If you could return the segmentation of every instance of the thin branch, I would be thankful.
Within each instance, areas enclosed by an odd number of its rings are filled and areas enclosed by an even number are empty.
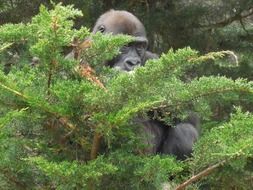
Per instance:
[[[48,79],[47,83],[48,87],[48,95],[50,95],[50,89],[52,82],[53,75],[56,67],[58,64],[57,60],[54,57],[50,62],[49,64]],[[54,36],[54,39],[57,39],[58,38],[58,34],[57,32],[59,28],[58,21],[58,17],[56,16],[55,15],[52,19],[51,28],[53,32]],[[54,42],[56,41],[53,41],[52,54],[54,54],[58,51],[56,51],[57,47],[56,43]]]
[[[102,135],[101,135],[97,132],[95,132],[93,139],[92,146],[91,150],[90,157],[91,160],[96,159],[100,146],[100,142],[101,142]]]
[[[14,44],[12,43],[6,43],[2,44],[0,48],[0,52],[8,48],[12,45]]]
[[[242,14],[242,12],[239,13],[231,17],[226,19],[212,24],[204,25],[200,25],[197,27],[202,28],[216,28],[223,27],[230,24],[235,21],[239,20],[240,22],[240,20],[250,16],[253,15],[253,7],[252,7],[247,10],[250,11],[246,14]]]
[[[150,11],[150,6],[148,0],[145,0],[145,2],[147,13],[151,12]]]
[[[53,69],[51,65],[50,63],[50,65],[48,75],[47,86],[48,90],[47,88],[48,92],[47,90],[48,97],[50,94],[50,89],[52,78],[53,73]]]
[[[241,19],[239,20],[241,25],[243,29],[246,33],[249,37],[249,33],[246,28],[243,22],[243,19]]]
[[[207,168],[196,175],[192,176],[192,177],[181,184],[177,187],[176,188],[175,190],[181,190],[185,189],[188,185],[208,175],[212,172],[219,167],[223,165],[228,161],[224,160],[220,162]]]
[[[1,83],[0,82],[0,87],[1,87],[6,90],[12,93],[17,96],[22,98],[23,99],[27,100],[28,98],[23,94],[5,85]]]

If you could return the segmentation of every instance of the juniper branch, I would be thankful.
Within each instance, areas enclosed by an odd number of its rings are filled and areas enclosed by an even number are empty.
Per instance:
[[[210,166],[197,174],[193,176],[189,179],[184,182],[177,187],[176,188],[175,190],[182,190],[186,188],[187,186],[196,181],[197,181],[202,178],[209,175],[210,174],[216,169],[222,166],[230,161],[234,159],[238,159],[242,154],[243,156],[243,151],[247,149],[250,145],[251,147],[251,143],[250,143],[248,144],[247,144],[242,148],[233,154],[227,159],[225,159],[211,166]]]
[[[175,107],[179,106],[186,105],[190,102],[200,98],[210,96],[214,94],[227,93],[235,91],[236,93],[236,91],[244,93],[253,93],[253,91],[252,89],[240,88],[222,88],[218,89],[214,89],[216,90],[206,92],[201,94],[197,94],[194,96],[192,96],[188,99],[181,101],[179,100],[174,102],[178,102],[175,104],[167,104],[163,102],[164,103],[160,102],[162,103],[158,106],[152,108],[153,111],[161,109],[165,109],[171,107]]]
[[[66,126],[72,130],[76,129],[75,125],[68,121],[68,118],[65,116],[60,115],[60,114],[49,109],[45,106],[43,104],[37,103],[36,102],[35,107],[36,107],[54,116],[65,126]],[[31,101],[32,99],[32,98],[23,94],[20,92],[7,86],[0,82],[0,87],[10,92],[16,96],[20,97],[22,100],[28,103],[30,99]]]

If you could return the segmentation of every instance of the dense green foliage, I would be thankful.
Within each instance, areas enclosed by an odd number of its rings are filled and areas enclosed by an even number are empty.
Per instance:
[[[213,52],[201,56],[197,51],[187,48],[171,50],[161,55],[160,59],[149,61],[146,66],[137,69],[131,73],[120,73],[102,66],[105,59],[110,59],[118,53],[121,46],[132,39],[127,36],[116,36],[96,34],[92,38],[91,47],[82,51],[82,58],[86,60],[90,67],[79,68],[79,61],[64,59],[64,49],[75,39],[83,39],[90,35],[87,28],[73,29],[73,20],[83,14],[71,6],[63,6],[57,3],[51,11],[44,6],[40,6],[40,13],[29,22],[25,24],[7,24],[0,27],[0,46],[1,61],[6,61],[5,57],[12,48],[22,47],[22,52],[17,63],[7,70],[3,66],[0,76],[0,186],[4,189],[160,189],[166,183],[173,188],[207,168],[214,167],[206,178],[202,176],[193,183],[188,184],[190,188],[200,188],[211,187],[215,189],[252,189],[253,123],[253,114],[246,111],[248,104],[253,101],[253,82],[234,76],[235,80],[224,76],[205,76],[201,73],[193,78],[189,75],[192,71],[213,65],[218,68],[234,69],[234,62],[225,62],[224,56],[231,55],[229,51]],[[145,117],[149,109],[159,113],[158,118],[173,124],[172,117],[184,118],[189,110],[198,112],[204,120],[201,137],[194,148],[193,157],[185,161],[176,161],[173,157],[166,155],[143,155],[144,146],[141,142],[138,127],[132,121],[137,116]],[[220,121],[212,120],[213,115],[220,112],[214,109],[222,105],[228,107],[227,113],[232,112],[231,117]],[[40,57],[40,64],[34,67],[28,64],[32,56]],[[99,150],[94,152],[96,145],[96,137],[102,139]]]

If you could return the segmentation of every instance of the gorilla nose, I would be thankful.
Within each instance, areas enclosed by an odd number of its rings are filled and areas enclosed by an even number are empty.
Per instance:
[[[141,60],[139,59],[134,59],[133,58],[125,60],[126,64],[130,66],[136,66],[141,64]]]

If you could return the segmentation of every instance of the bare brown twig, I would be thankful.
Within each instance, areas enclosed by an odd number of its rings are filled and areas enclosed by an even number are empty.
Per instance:
[[[213,171],[219,167],[225,164],[226,162],[226,160],[224,160],[220,162],[207,168],[196,175],[192,176],[192,177],[181,184],[177,187],[176,188],[175,190],[181,190],[185,189],[188,185],[208,175]]]

